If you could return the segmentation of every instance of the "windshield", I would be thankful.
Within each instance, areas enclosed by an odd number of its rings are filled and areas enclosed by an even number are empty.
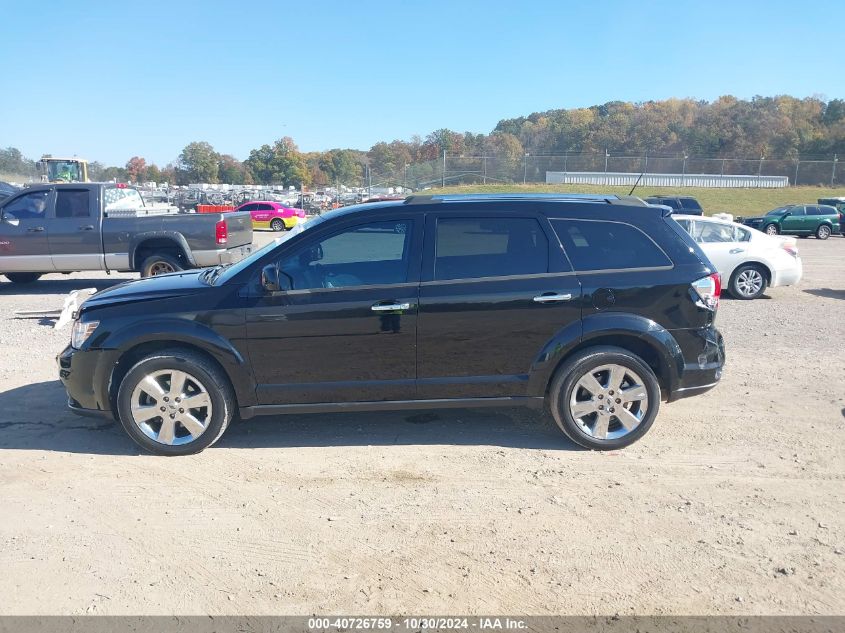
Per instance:
[[[78,162],[74,161],[50,161],[46,163],[48,179],[51,182],[61,181],[68,182],[78,182],[81,180],[79,166]]]
[[[277,247],[281,244],[324,221],[326,216],[314,216],[305,222],[296,225],[292,229],[282,236],[277,238],[253,252],[252,254],[238,262],[227,267],[216,277],[212,279],[212,285],[218,285],[223,284],[233,277],[253,264],[270,251]]]
[[[789,210],[789,207],[781,207],[771,211],[766,214],[768,216],[772,216],[781,215],[785,213]]]

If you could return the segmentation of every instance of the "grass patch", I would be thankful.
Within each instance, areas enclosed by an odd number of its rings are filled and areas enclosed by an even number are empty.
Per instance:
[[[682,195],[695,197],[703,207],[706,215],[723,212],[744,216],[759,215],[782,205],[793,203],[815,204],[820,197],[845,197],[845,188],[797,187],[778,189],[683,188],[676,190],[658,187],[637,187],[634,194],[642,198],[652,195]],[[472,185],[437,188],[418,193],[425,194],[500,193],[603,193],[627,195],[631,187],[578,185],[513,184],[515,185]]]

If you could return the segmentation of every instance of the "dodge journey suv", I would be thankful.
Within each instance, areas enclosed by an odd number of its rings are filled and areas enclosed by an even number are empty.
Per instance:
[[[719,381],[724,359],[723,341],[714,324],[720,293],[720,277],[692,239],[664,209],[648,205],[635,197],[559,195],[425,196],[342,208],[312,219],[236,264],[156,276],[115,286],[90,297],[77,312],[70,345],[58,357],[60,374],[74,412],[115,416],[131,438],[147,451],[167,455],[196,453],[217,441],[233,419],[265,414],[526,405],[547,408],[560,430],[576,443],[595,450],[625,447],[643,436],[655,420],[660,403],[706,392]]]

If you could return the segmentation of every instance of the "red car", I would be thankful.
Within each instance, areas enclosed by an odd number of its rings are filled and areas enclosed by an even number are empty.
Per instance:
[[[235,211],[250,211],[253,228],[267,228],[277,231],[288,230],[294,227],[300,219],[306,218],[304,209],[286,207],[280,203],[267,201],[242,203]]]

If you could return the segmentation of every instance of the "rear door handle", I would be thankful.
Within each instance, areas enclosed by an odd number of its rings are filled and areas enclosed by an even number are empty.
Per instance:
[[[401,311],[408,310],[412,307],[410,303],[395,303],[391,304],[377,304],[372,306],[371,310],[375,312],[394,311]]]
[[[78,227],[78,230],[85,231],[91,231],[95,230],[93,225],[84,225]]]
[[[572,299],[572,294],[568,293],[544,293],[533,298],[533,301],[539,303],[548,303],[557,302],[568,301]]]
[[[39,226],[37,227],[32,227],[27,229],[27,232],[42,232],[46,230],[43,226]]]

